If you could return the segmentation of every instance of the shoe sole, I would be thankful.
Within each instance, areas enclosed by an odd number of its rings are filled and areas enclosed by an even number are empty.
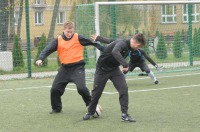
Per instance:
[[[49,114],[57,114],[63,112],[61,111],[56,112],[56,111],[51,112],[53,111],[49,112]]]
[[[83,120],[89,120],[91,116],[91,115],[87,118],[83,117]]]
[[[133,121],[125,120],[121,120],[121,122],[135,122],[137,121]]]
[[[136,122],[136,120],[131,120],[133,121],[127,120],[125,120],[121,119],[122,122]]]

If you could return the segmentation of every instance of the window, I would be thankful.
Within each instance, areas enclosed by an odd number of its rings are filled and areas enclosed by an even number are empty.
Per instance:
[[[59,12],[58,15],[57,20],[57,24],[63,24],[65,19],[65,13],[63,12]]]
[[[14,13],[15,25],[18,25],[19,16],[19,12],[17,11]]]
[[[39,4],[43,4],[43,0],[35,0],[35,3],[34,4],[38,5]]]
[[[196,4],[192,4],[192,22],[199,22],[199,18],[198,7]],[[182,19],[183,23],[188,23],[188,4],[185,4],[182,6],[183,10],[183,14]]]
[[[35,12],[35,23],[36,25],[40,25],[43,24],[43,12]]]
[[[177,19],[176,10],[176,5],[173,5],[169,4],[167,5],[162,5],[161,8],[161,22],[164,23],[176,23],[176,17]]]

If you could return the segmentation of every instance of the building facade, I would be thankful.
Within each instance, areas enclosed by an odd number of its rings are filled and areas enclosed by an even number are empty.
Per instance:
[[[157,30],[165,35],[173,35],[177,30],[181,31],[182,30],[187,31],[188,29],[188,4],[165,4],[161,5],[148,5],[147,7],[146,18],[141,20],[142,21],[139,27],[139,30],[146,29],[151,32],[152,36],[155,32],[155,30]],[[53,13],[55,2],[54,0],[30,0],[29,2],[30,28],[30,34],[31,42],[33,42],[42,35],[43,32],[47,37],[49,32]],[[62,27],[63,23],[67,20],[69,20],[71,12],[73,11],[72,6],[73,2],[69,1],[61,0],[59,9],[58,14],[56,20],[54,36],[55,37],[62,33]],[[200,8],[200,4],[193,4],[192,7],[192,23],[193,28],[199,28],[200,26],[199,18]],[[21,40],[25,42],[26,40],[26,32],[25,11],[23,11],[23,15],[21,31]],[[15,7],[15,23],[17,29],[17,24],[19,13],[19,7]]]
[[[35,42],[33,41],[36,40],[44,33],[47,37],[48,36],[50,28],[52,17],[54,9],[55,1],[53,0],[30,0],[29,3],[29,10],[30,32],[30,36],[31,42]],[[70,3],[69,2],[61,0],[59,9],[58,14],[56,19],[54,35],[57,36],[62,33],[63,23],[68,19],[69,19],[72,6],[68,4]],[[25,42],[26,40],[26,24],[25,11],[23,11],[21,27],[21,35],[20,35],[22,42]],[[15,17],[15,27],[17,31],[17,24],[19,17],[19,10],[20,8],[16,6],[14,15]]]

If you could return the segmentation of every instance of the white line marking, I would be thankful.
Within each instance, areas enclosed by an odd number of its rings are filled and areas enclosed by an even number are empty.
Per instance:
[[[166,76],[161,76],[156,78],[166,78],[176,77],[180,77],[184,76],[182,77],[186,76],[197,75],[199,75],[200,73],[194,73],[190,74],[184,74],[180,75]],[[125,79],[128,80],[137,80],[150,78],[148,76],[146,77],[141,78],[129,79]]]
[[[195,87],[200,86],[200,85],[188,85],[190,86],[186,86],[170,87],[166,88],[152,89],[139,90],[129,91],[129,93],[132,92],[142,92],[151,91],[164,90],[175,89],[182,88]],[[37,87],[31,87],[21,88],[5,89],[0,90],[0,92],[7,91],[21,90],[34,89],[45,88],[49,88],[52,86],[41,86]],[[156,77],[159,78],[167,78],[181,76],[185,76],[196,75],[200,74],[200,73],[195,73],[191,74],[186,74],[180,75],[166,76]],[[127,81],[136,80],[142,79],[146,79],[149,77],[145,77],[143,78],[127,79],[126,79]],[[105,94],[118,94],[118,92],[102,92]],[[76,91],[78,89],[70,88],[65,88],[68,90]],[[89,82],[86,84],[91,84],[94,82]],[[76,85],[74,84],[67,84],[70,85]],[[110,82],[112,81],[107,81]]]
[[[187,88],[196,87],[200,87],[200,85],[187,85],[189,86],[185,86],[173,87],[162,88],[154,89],[149,89],[139,90],[127,91],[130,93],[143,92],[155,91],[166,90],[178,89]],[[111,92],[108,94],[118,94],[118,92]],[[107,93],[108,93],[108,92],[107,91]]]
[[[187,88],[196,87],[200,87],[200,85],[187,85],[189,86],[185,86],[171,87],[164,88],[152,89],[148,89],[138,90],[128,91],[129,93],[144,92],[154,91],[167,90],[176,89]],[[105,94],[113,95],[114,94],[118,94],[118,92],[102,92]],[[73,91],[77,89],[67,88],[66,89],[70,90],[74,90]]]
[[[171,87],[164,88],[154,89],[150,89],[142,90],[138,90],[128,91],[131,92],[142,92],[153,91],[164,90],[177,89],[186,88],[195,87],[199,87],[200,85],[187,85],[189,86],[185,86]]]
[[[171,87],[164,88],[152,89],[148,89],[138,90],[128,91],[129,93],[144,92],[154,91],[169,90],[178,89],[187,88],[196,87],[200,87],[200,85],[187,85],[189,86],[185,86]],[[49,88],[49,86],[43,86],[41,87],[34,87],[24,88],[12,89],[8,89],[0,90],[0,92],[3,91],[10,91],[13,90],[11,91],[18,90],[23,90],[32,89],[45,88]],[[105,94],[111,95],[118,94],[118,92],[102,92]],[[71,91],[75,91],[78,89],[70,88],[64,88]]]
[[[44,88],[48,88],[52,86],[41,86],[39,87],[32,87],[20,88],[16,88],[8,89],[4,89],[0,90],[0,92],[3,91],[9,91],[22,90],[33,89]]]
[[[0,92],[3,91],[8,91],[21,90],[33,89],[46,88],[51,88],[51,86],[40,86],[38,87],[33,87],[19,88],[5,89],[0,90]],[[73,88],[65,88],[69,90]],[[89,84],[94,83],[92,82],[88,83],[86,84]],[[70,85],[76,85],[74,84],[67,84]]]

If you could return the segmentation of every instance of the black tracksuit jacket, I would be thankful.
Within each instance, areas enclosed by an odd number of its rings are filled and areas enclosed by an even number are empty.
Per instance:
[[[130,62],[128,63],[139,63],[146,60],[145,59],[145,58],[153,65],[155,66],[156,64],[146,53],[143,49],[141,49],[135,50],[131,49],[130,44],[130,39],[126,40],[120,40],[110,39],[99,36],[97,36],[96,41],[97,41],[108,44],[110,43],[112,44],[113,42],[113,46],[117,43],[121,43],[121,44],[116,44],[119,46],[116,46],[118,50],[121,49],[121,51],[124,47],[124,49],[128,49],[130,51],[124,50],[121,54],[124,59],[125,58],[128,56],[130,57]],[[111,50],[113,48],[112,46],[104,52],[107,52],[102,54],[104,56],[100,56],[101,58],[101,60],[99,62],[99,65],[103,68],[101,69],[105,69],[103,65],[106,65],[110,67],[114,65],[114,61],[113,59],[111,59],[112,57],[107,57],[109,56],[108,52],[109,52],[113,52],[112,51],[108,51],[109,49]],[[116,66],[114,67],[118,67],[120,64],[124,67],[128,67],[127,66],[123,60],[119,54],[118,55],[114,55],[113,57],[116,60],[121,60],[119,61],[120,63],[115,64]],[[123,43],[127,43],[125,45],[121,45]],[[108,64],[100,64],[103,62]],[[101,61],[103,60],[104,60],[107,59],[107,61]],[[111,69],[112,68],[107,68],[107,70]],[[109,62],[110,60],[109,59],[113,60],[110,62]],[[130,64],[129,66],[131,66]],[[111,54],[113,55],[112,53]]]
[[[119,40],[114,41],[110,43],[110,44],[106,46],[99,58],[97,62],[97,66],[103,70],[104,71],[111,71],[117,68],[121,65],[125,68],[129,67],[128,66],[128,64],[125,59],[128,55],[129,51],[131,50],[130,43],[130,39],[124,40],[119,39]]]

